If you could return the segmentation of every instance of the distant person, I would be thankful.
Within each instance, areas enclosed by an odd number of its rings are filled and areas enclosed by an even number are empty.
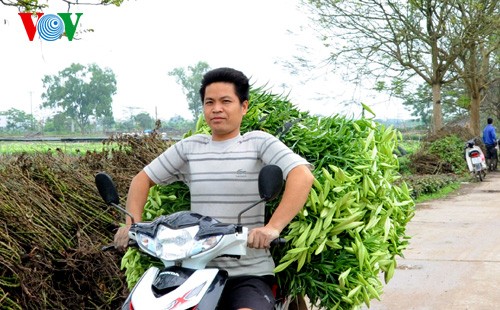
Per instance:
[[[498,157],[497,148],[496,150],[497,141],[495,129],[493,125],[493,120],[490,116],[487,120],[487,124],[483,131],[483,141],[485,145],[486,149],[486,161],[489,171],[493,171],[497,170]]]

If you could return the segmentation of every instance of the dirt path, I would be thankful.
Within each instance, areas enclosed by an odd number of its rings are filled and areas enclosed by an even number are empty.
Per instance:
[[[398,268],[392,280],[385,286],[381,301],[374,300],[369,309],[460,309],[480,310],[500,309],[500,172],[489,173],[483,182],[463,185],[460,190],[446,198],[424,203],[417,205],[416,215],[408,225],[407,232],[412,237],[409,248],[404,252],[405,258],[398,259]]]

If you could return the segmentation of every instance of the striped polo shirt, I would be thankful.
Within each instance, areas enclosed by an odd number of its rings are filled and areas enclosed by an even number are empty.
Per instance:
[[[170,147],[143,169],[156,184],[167,184],[177,181],[185,182],[189,186],[191,199],[191,211],[215,218],[225,223],[237,223],[237,217],[239,212],[260,199],[258,188],[258,173],[264,165],[273,164],[281,167],[285,180],[290,170],[299,165],[310,165],[305,159],[294,153],[283,143],[275,137],[262,131],[253,131],[225,141],[212,141],[210,135],[198,134],[182,140]],[[216,258],[208,267],[215,267],[227,270],[230,276],[249,275],[264,275],[273,274],[274,263],[269,251],[262,249],[248,249],[246,256],[239,259],[229,258]],[[250,229],[264,226],[265,214],[265,203],[251,209],[242,215],[242,224]]]

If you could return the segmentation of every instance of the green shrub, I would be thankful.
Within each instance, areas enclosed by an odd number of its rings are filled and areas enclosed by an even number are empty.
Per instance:
[[[427,195],[432,194],[438,192],[444,188],[454,183],[459,182],[460,178],[456,175],[452,174],[444,174],[440,175],[409,175],[404,178],[408,185],[411,189],[411,196],[416,199],[423,195]]]
[[[399,171],[403,176],[411,175],[412,173],[410,166],[410,158],[407,156],[400,156],[402,157],[398,157],[399,165],[400,166]]]
[[[406,138],[402,138],[404,139],[398,143],[398,147],[399,146],[404,149],[407,153],[408,154],[412,154],[416,152],[421,146],[421,141],[413,140],[406,140]]]
[[[455,135],[451,135],[441,138],[443,139],[436,140],[430,143],[428,147],[429,153],[436,155],[444,162],[448,163],[451,167],[451,172],[459,174],[463,174],[467,169],[466,163],[464,157],[464,141]]]
[[[408,165],[413,174],[427,175],[430,174],[444,174],[453,173],[458,175],[462,175],[467,171],[467,167],[464,156],[464,141],[457,136],[452,134],[453,135],[447,135],[429,142],[422,143],[419,149],[409,156],[410,158]]]

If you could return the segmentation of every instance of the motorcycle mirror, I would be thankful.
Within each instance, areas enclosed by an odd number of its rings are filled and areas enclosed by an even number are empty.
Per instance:
[[[116,208],[130,217],[132,223],[136,223],[134,217],[127,211],[119,205],[119,196],[115,185],[111,177],[107,174],[103,172],[99,172],[95,177],[95,182],[99,192],[101,196],[107,205],[110,205]]]
[[[111,177],[107,174],[103,172],[99,172],[95,177],[95,182],[99,193],[107,205],[111,205],[114,204],[119,205],[119,196],[115,185]]]
[[[258,181],[259,193],[261,198],[265,201],[269,201],[276,198],[281,191],[283,184],[283,173],[280,167],[273,165],[267,165],[262,168],[259,174]]]
[[[283,174],[281,168],[275,165],[265,165],[259,173],[258,180],[259,196],[260,194],[261,199],[250,206],[241,211],[238,215],[238,225],[237,229],[240,233],[242,229],[241,222],[241,218],[242,214],[264,201],[269,201],[277,197],[281,190],[284,182],[283,179]]]

